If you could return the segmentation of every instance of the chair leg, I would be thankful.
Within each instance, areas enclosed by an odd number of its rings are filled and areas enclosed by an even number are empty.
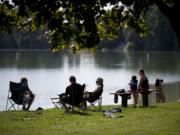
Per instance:
[[[63,104],[64,103],[60,103],[62,102],[58,99],[60,98],[51,98],[53,104],[56,108],[61,109],[65,108]]]
[[[8,108],[8,110],[12,110],[10,109],[12,108],[16,111],[15,105],[13,104]]]
[[[8,104],[9,102],[8,101],[10,100],[9,93],[10,95],[10,91],[8,91],[8,93],[6,105],[6,111],[8,108]]]
[[[15,107],[15,103],[13,103],[10,99],[11,107],[7,110],[10,110],[12,107],[16,112],[17,109]]]
[[[9,100],[8,102],[9,99],[7,97],[6,109],[7,110],[8,110],[8,106]]]
[[[98,103],[98,106],[99,110],[102,110],[102,99],[100,99]]]
[[[63,108],[62,107],[60,103],[58,103],[52,102],[55,107],[59,109]]]
[[[90,103],[89,108],[90,109],[91,108],[95,108],[93,109],[98,110],[98,107],[95,106],[95,103]]]
[[[8,98],[9,101],[8,102],[10,102],[11,106],[9,108],[8,105],[9,103],[7,105],[7,109],[5,110],[11,110],[12,107],[14,111],[15,111],[19,110],[19,106],[18,104],[16,108],[16,104],[10,99],[12,98]]]
[[[101,111],[102,109],[102,99],[101,98],[97,100],[93,103],[90,103],[89,109],[90,107],[91,109],[91,107],[95,109],[96,110]],[[97,106],[94,105],[97,104]]]

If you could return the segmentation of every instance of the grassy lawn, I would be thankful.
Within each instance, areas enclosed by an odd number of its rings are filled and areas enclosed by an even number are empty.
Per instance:
[[[0,112],[0,135],[180,135],[180,103],[169,103],[165,104],[159,104],[154,107],[142,108],[125,108],[122,113],[116,114],[122,116],[118,118],[110,118],[104,117],[102,112],[88,112],[85,114],[80,114],[64,113],[63,111],[56,109],[52,109],[40,111],[30,112]],[[102,109],[107,109],[112,108],[112,106],[106,106]]]

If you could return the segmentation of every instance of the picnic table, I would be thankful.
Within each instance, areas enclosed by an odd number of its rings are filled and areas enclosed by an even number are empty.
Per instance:
[[[121,103],[122,107],[127,107],[127,104],[128,98],[131,94],[131,92],[126,92],[122,93],[111,93],[109,94],[117,95],[121,96],[121,100],[122,98]]]
[[[109,94],[117,95],[121,96],[122,100],[121,103],[122,107],[127,107],[127,104],[128,98],[131,94],[131,92],[130,91],[126,91],[122,93],[116,93],[118,92],[112,93]],[[156,90],[152,89],[149,89],[149,91],[139,91],[138,94],[139,92],[142,96],[142,103],[144,107],[148,107],[149,105],[148,95],[152,92]]]

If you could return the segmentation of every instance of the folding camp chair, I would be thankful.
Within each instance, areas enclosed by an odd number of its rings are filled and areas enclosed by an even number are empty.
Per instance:
[[[61,99],[60,101],[60,97],[56,98],[51,98],[51,100],[54,106],[59,109],[66,110],[66,109],[63,105]],[[80,102],[79,106],[70,104],[65,102],[65,104],[67,107],[68,108],[72,110],[74,110],[75,106],[77,108],[81,108],[81,104]],[[59,95],[58,94],[58,96],[59,96]]]
[[[73,99],[67,100],[67,102],[65,101],[62,103],[61,99],[62,99],[63,96],[68,96],[64,93],[57,96],[59,97],[55,98],[51,98],[51,100],[53,104],[56,108],[66,110],[66,108],[64,108],[63,104],[63,103],[67,106],[67,107],[72,109],[73,111],[74,109],[74,107],[79,108],[81,108],[81,104],[83,101],[83,95],[85,86],[83,84],[82,87],[80,91],[82,92],[79,92],[74,95],[73,94]]]
[[[88,101],[87,102],[89,103],[88,110],[91,110],[92,107],[95,111],[101,111],[102,109],[102,94],[98,99],[93,102],[91,101],[92,102]]]
[[[22,105],[22,101],[21,97],[22,97],[21,93],[22,95],[21,90],[21,83],[17,83],[13,82],[10,81],[9,85],[8,98],[7,96],[6,110],[11,110],[11,109],[15,110],[19,110],[19,105]]]
[[[62,105],[59,97],[57,98],[51,98],[51,100],[54,106],[59,109],[64,109],[63,105]],[[58,94],[58,96],[59,96],[59,95]]]

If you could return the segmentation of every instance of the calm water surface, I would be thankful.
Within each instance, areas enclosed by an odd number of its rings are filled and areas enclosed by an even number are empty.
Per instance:
[[[103,104],[113,104],[113,96],[108,94],[122,88],[129,89],[128,83],[132,75],[138,75],[138,68],[144,68],[151,84],[154,84],[156,78],[160,78],[164,79],[164,89],[166,97],[168,102],[173,101],[178,101],[180,98],[180,53],[174,52],[129,52],[125,53],[121,52],[97,52],[93,54],[91,53],[83,52],[80,54],[74,55],[69,52],[53,53],[46,51],[0,51],[0,111],[5,109],[6,102],[9,86],[9,80],[13,81],[18,82],[21,77],[27,77],[29,81],[29,86],[32,91],[36,94],[36,98],[33,105],[32,104],[32,109],[36,109],[38,107],[49,108],[53,106],[50,100],[51,97],[56,97],[60,93],[64,92],[66,87],[69,83],[68,79],[70,75],[75,75],[77,79],[77,82],[87,84],[86,90],[92,91],[96,88],[95,81],[97,77],[101,77],[104,79],[104,83]],[[155,102],[154,98],[154,94],[151,94],[151,103]],[[129,101],[130,104],[133,101]]]

